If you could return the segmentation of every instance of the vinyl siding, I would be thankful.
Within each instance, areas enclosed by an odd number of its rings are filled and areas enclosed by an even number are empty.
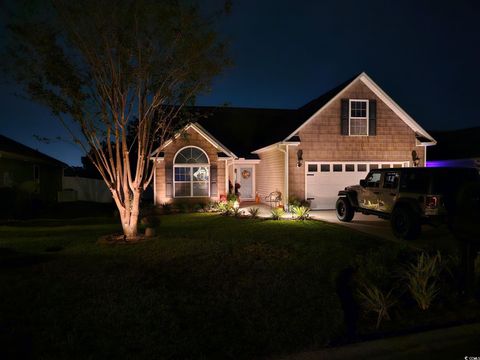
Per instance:
[[[357,80],[341,97],[347,99],[375,99],[377,103],[377,120],[375,136],[347,136],[341,135],[341,128],[340,113],[341,99],[338,99],[326,108],[298,132],[301,142],[297,149],[303,150],[303,161],[379,161],[410,162],[412,150],[416,151],[421,160],[420,166],[424,166],[424,146],[416,146],[415,132],[406,124],[361,81]],[[289,193],[301,199],[305,198],[305,166],[296,167],[296,152],[290,152],[289,161]]]
[[[200,134],[194,128],[189,128],[186,132],[177,138],[163,150],[164,154],[164,160],[157,162],[156,166],[155,183],[155,204],[158,206],[172,201],[174,197],[167,196],[166,171],[166,167],[173,168],[173,159],[178,150],[187,146],[197,146],[207,153],[211,165],[216,163],[217,167],[217,196],[212,196],[211,200],[219,200],[220,195],[226,195],[225,184],[225,163],[224,159],[218,160],[218,150]]]
[[[283,152],[278,149],[271,149],[273,150],[266,151],[259,154],[261,160],[260,164],[256,166],[256,190],[262,202],[265,202],[265,197],[274,191],[278,191],[282,193],[282,198],[284,191],[284,168],[285,170],[284,162],[285,160]]]

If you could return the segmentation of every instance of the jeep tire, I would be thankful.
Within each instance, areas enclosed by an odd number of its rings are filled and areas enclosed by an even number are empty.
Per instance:
[[[421,227],[420,219],[418,215],[414,210],[407,206],[396,206],[391,214],[390,222],[393,234],[398,238],[406,240],[412,240],[416,239],[420,235]]]
[[[340,197],[337,201],[335,206],[337,218],[341,221],[344,222],[349,222],[353,219],[354,215],[354,210],[348,198],[344,197]]]

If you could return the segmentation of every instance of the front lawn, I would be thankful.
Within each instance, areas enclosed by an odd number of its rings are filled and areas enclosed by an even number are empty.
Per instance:
[[[357,253],[380,246],[382,242],[336,226],[316,221],[297,222],[235,219],[206,214],[162,216],[159,239],[133,245],[102,246],[95,243],[99,236],[119,230],[118,225],[111,220],[99,220],[34,221],[15,226],[0,226],[0,325],[1,351],[45,358],[243,358],[298,350],[307,347],[324,345],[343,332],[343,314],[336,290],[336,279],[340,271],[349,265]]]

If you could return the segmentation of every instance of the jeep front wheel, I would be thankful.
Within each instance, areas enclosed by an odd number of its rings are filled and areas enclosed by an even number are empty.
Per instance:
[[[343,197],[341,197],[337,200],[336,205],[336,213],[338,220],[342,221],[343,222],[349,222],[353,219],[354,215],[354,210],[348,199]]]
[[[421,227],[420,220],[413,210],[408,208],[404,206],[401,206],[394,209],[391,215],[390,221],[393,234],[398,238],[406,240],[413,240],[417,238],[420,234]]]

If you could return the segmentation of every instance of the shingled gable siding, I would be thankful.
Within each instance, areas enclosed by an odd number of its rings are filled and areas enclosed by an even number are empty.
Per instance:
[[[358,79],[348,90],[339,97],[346,99],[375,99],[377,103],[377,120],[375,136],[349,136],[341,135],[341,127],[340,110],[341,102],[340,98],[336,100],[325,109],[303,128],[299,132],[301,143],[297,148],[303,150],[303,161],[393,161],[403,162],[411,160],[412,149],[416,151],[421,160],[420,166],[424,166],[424,146],[417,146],[414,132],[384,103],[364,84]],[[305,198],[305,164],[297,168],[296,152],[290,151],[289,156],[289,193],[301,199]]]
[[[269,195],[271,192],[278,191],[283,194],[284,190],[284,171],[285,167],[284,162],[284,153],[278,149],[273,149],[258,154],[262,162],[256,166],[256,190],[262,202],[265,202],[265,197]]]
[[[156,177],[155,181],[156,191],[156,204],[159,205],[173,201],[173,182],[172,180],[171,190],[172,194],[167,194],[167,187],[166,174],[168,170],[173,168],[173,159],[178,150],[186,146],[197,146],[206,152],[209,158],[212,167],[215,163],[217,167],[217,194],[211,197],[212,200],[219,200],[220,195],[225,194],[225,160],[218,160],[218,151],[215,147],[193,128],[189,128],[187,131],[176,139],[163,150],[164,154],[164,160],[157,163],[156,166]]]

